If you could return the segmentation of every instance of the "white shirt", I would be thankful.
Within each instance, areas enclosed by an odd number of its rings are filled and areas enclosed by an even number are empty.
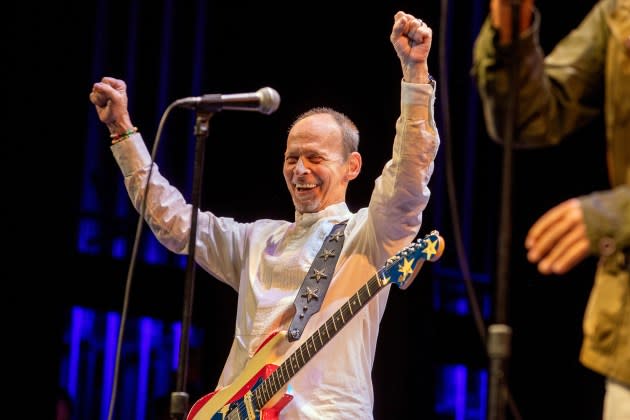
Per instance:
[[[267,363],[279,364],[290,355],[385,264],[386,260],[413,241],[420,230],[423,212],[431,195],[428,186],[440,140],[433,116],[435,85],[411,84],[402,81],[401,86],[401,115],[397,122],[392,157],[377,180],[368,206],[352,214],[345,203],[334,204],[317,213],[307,214],[296,213],[294,222],[264,219],[249,223],[240,223],[230,218],[217,216],[208,211],[199,211],[195,253],[197,263],[217,279],[229,285],[239,293],[234,339],[217,387],[222,388],[250,376],[240,374],[263,342],[273,333],[286,330],[293,316],[293,302],[315,256],[334,224],[347,219],[345,242],[320,311],[311,317],[300,339],[292,343],[284,340]],[[280,413],[281,419],[372,419],[374,398],[371,375],[380,323],[389,293],[388,285],[377,294],[303,367],[289,381],[292,399]],[[172,252],[183,254],[187,252],[191,208],[179,191],[169,184],[154,165],[147,201],[146,220],[159,241]],[[136,209],[140,209],[151,159],[140,135],[136,135],[111,147],[125,178],[125,184]]]

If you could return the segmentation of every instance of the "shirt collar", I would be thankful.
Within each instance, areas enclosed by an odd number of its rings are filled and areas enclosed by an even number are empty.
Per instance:
[[[313,213],[301,213],[295,210],[295,221],[296,225],[309,226],[322,219],[338,219],[339,222],[348,218],[351,213],[345,202],[341,202],[329,206],[319,212]]]

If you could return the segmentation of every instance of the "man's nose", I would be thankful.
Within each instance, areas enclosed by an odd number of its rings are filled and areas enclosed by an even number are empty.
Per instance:
[[[305,164],[302,158],[299,158],[296,164],[295,168],[295,172],[298,174],[302,174],[308,172],[309,170]]]

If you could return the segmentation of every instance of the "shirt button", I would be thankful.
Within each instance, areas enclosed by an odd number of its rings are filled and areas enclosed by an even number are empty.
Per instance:
[[[600,254],[603,256],[609,256],[613,254],[616,250],[616,244],[613,238],[609,237],[605,237],[600,240],[599,249],[600,247]]]

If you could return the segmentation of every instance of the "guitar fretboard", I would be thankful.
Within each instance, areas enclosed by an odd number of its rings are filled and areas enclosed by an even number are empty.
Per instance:
[[[377,294],[382,288],[391,283],[399,285],[407,279],[412,273],[401,268],[398,264],[404,257],[415,256],[405,263],[406,268],[410,270],[421,264],[425,260],[418,255],[426,248],[425,240],[419,239],[392,258],[362,287],[345,303],[310,337],[270,375],[253,391],[253,401],[258,407],[262,407],[326,344],[353,318],[355,314]],[[395,272],[398,267],[398,273]]]
[[[369,300],[389,282],[380,279],[385,269],[382,269],[363,286],[310,337],[266,379],[254,390],[254,396],[259,408],[263,406],[326,344],[340,331]]]

